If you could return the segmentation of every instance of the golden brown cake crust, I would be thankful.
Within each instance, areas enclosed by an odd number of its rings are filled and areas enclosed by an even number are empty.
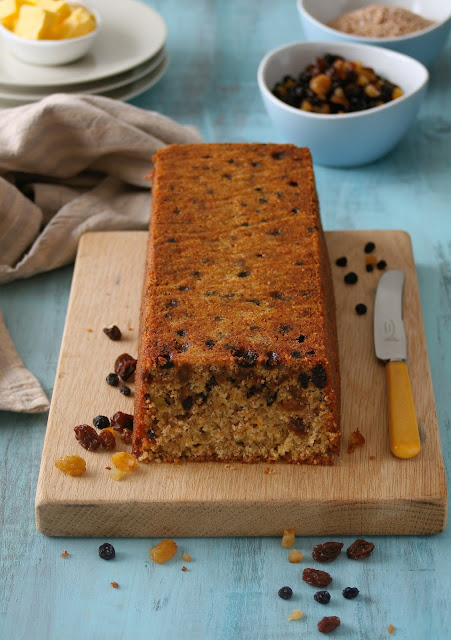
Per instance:
[[[340,387],[334,301],[329,261],[322,229],[309,150],[290,145],[236,144],[171,145],[156,153],[152,181],[152,210],[142,307],[141,332],[136,380],[134,453],[141,459],[254,460],[281,460],[331,464],[339,446]],[[224,446],[218,455],[201,426],[201,442],[194,442],[192,434],[186,447],[177,453],[174,443],[168,445],[168,433],[176,432],[179,448],[184,423],[200,425],[202,412],[209,404],[212,417],[220,402],[232,402],[249,428],[262,429],[262,406],[267,416],[283,415],[281,430],[286,434],[283,448],[276,441],[261,450],[237,434],[236,443],[244,448],[242,456]],[[318,416],[321,408],[322,429],[327,436],[321,446],[307,445],[307,430],[301,409],[307,403]],[[251,404],[259,415],[253,423]],[[220,416],[217,429],[222,431]]]

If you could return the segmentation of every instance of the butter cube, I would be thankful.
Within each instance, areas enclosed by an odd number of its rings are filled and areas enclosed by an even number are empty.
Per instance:
[[[49,12],[55,15],[60,22],[70,15],[71,10],[68,4],[62,0],[25,0],[26,3],[27,4],[40,8]],[[24,0],[20,0],[23,2]]]
[[[50,31],[57,21],[56,15],[39,7],[23,4],[20,8],[14,31],[19,36],[31,40],[46,39]]]
[[[17,19],[21,3],[21,0],[0,0],[0,20],[5,27],[13,31],[15,23]]]
[[[60,38],[70,38],[79,37],[87,34],[94,30],[96,26],[95,17],[84,7],[78,6],[73,9],[71,13],[57,28]]]

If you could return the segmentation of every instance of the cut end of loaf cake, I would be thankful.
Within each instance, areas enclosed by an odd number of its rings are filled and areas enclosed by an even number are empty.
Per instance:
[[[321,224],[309,150],[287,145],[240,144],[167,146],[156,154],[152,190],[153,200],[136,382],[134,454],[142,461],[281,461],[315,464],[331,464],[339,449],[339,405],[340,393],[335,313],[329,261]]]

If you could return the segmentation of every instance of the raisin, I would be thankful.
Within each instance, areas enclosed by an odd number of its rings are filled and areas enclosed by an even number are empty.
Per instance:
[[[101,545],[100,544],[98,551],[100,558],[107,560],[113,559],[115,556],[115,550],[113,546],[109,543],[105,543]]]
[[[126,444],[131,444],[131,443],[133,439],[133,433],[130,429],[126,428],[124,428],[121,433],[120,436],[122,441]]]
[[[348,284],[355,284],[358,280],[358,275],[353,272],[349,272],[349,273],[345,275],[344,280],[345,283]]]
[[[274,352],[268,352],[267,357],[267,361],[266,359],[265,366],[270,369],[274,368],[280,364],[280,360],[276,353]]]
[[[366,314],[367,310],[367,306],[365,304],[361,303],[360,303],[355,306],[355,310],[358,315],[362,315]]]
[[[103,331],[110,339],[114,341],[118,341],[121,339],[122,335],[121,331],[118,326],[114,325],[110,326],[103,329]]]
[[[341,257],[336,260],[336,265],[342,267],[346,267],[347,265],[347,258],[345,257]]]
[[[359,590],[355,587],[346,587],[342,592],[343,597],[347,599],[354,599],[359,594]]]
[[[363,539],[357,539],[349,546],[346,552],[349,559],[362,559],[366,558],[370,556],[374,548],[374,544]]]
[[[316,387],[321,389],[325,387],[327,383],[327,375],[325,370],[322,364],[317,364],[312,370],[312,382]]]
[[[250,271],[242,271],[237,274],[237,276],[240,278],[244,278],[249,276],[250,275]]]
[[[269,394],[267,398],[267,406],[271,406],[276,402],[278,394],[278,390],[277,390],[272,393]]]
[[[364,252],[367,253],[371,253],[375,251],[376,246],[374,242],[367,242],[364,248]]]
[[[332,577],[327,572],[311,568],[307,568],[303,570],[302,579],[309,584],[316,587],[324,587],[328,585],[332,582]]]
[[[170,355],[168,354],[163,354],[159,356],[156,358],[158,366],[162,369],[169,369],[173,367],[175,363],[173,363]]]
[[[154,430],[150,428],[147,431],[147,437],[151,440],[152,440],[156,439],[156,435]]]
[[[112,461],[115,467],[121,471],[125,472],[129,472],[134,471],[137,465],[137,460],[130,454],[126,452],[118,452],[112,455]]]
[[[101,446],[106,450],[114,450],[116,446],[116,440],[112,432],[108,430],[104,430],[99,434],[100,442]]]
[[[254,385],[256,386],[252,386],[247,390],[246,397],[249,398],[259,393],[263,390],[263,386],[258,386]]]
[[[117,386],[119,383],[119,376],[115,373],[109,373],[106,378],[106,382],[111,386]]]
[[[298,417],[296,418],[292,418],[288,426],[289,431],[291,431],[297,434],[305,434],[307,430],[303,419]]]
[[[371,272],[375,269],[374,268],[372,264],[367,264],[366,266],[366,270],[367,272]]]
[[[318,622],[317,627],[320,632],[324,633],[328,633],[332,632],[340,626],[340,618],[334,616],[329,617],[324,617]]]
[[[254,351],[250,350],[235,350],[233,354],[236,359],[238,366],[245,368],[249,368],[254,367],[258,358],[258,354]]]
[[[299,359],[301,357],[301,353],[298,351],[294,351],[291,353],[291,357],[295,359]]]
[[[125,396],[129,396],[131,393],[131,388],[125,385],[123,385],[119,387],[119,392]]]
[[[285,587],[280,588],[278,592],[279,597],[285,600],[287,600],[291,598],[293,594],[293,592],[291,588],[287,586],[283,586]]]
[[[327,591],[319,591],[314,594],[314,597],[315,601],[321,604],[328,604],[330,601],[331,597],[329,592]]]
[[[78,441],[82,447],[90,451],[93,451],[99,448],[101,442],[99,436],[95,430],[89,425],[84,424],[74,427],[75,436]]]
[[[327,542],[315,546],[312,553],[312,556],[315,561],[322,562],[331,562],[337,558],[340,554],[344,543],[332,542]]]
[[[107,416],[99,415],[93,419],[93,426],[99,429],[104,429],[110,426],[110,422]]]
[[[305,341],[306,337],[306,336],[301,334],[296,340],[300,343],[303,343]]]
[[[55,461],[55,465],[57,468],[71,476],[78,477],[82,475],[86,472],[86,463],[84,459],[79,456],[75,455],[69,455],[58,459]]]
[[[177,550],[177,545],[174,540],[168,539],[164,539],[156,545],[151,548],[149,552],[151,559],[155,562],[159,564],[164,563],[174,556]]]
[[[125,428],[129,428],[127,429],[133,430],[133,415],[124,413],[119,411],[112,416],[111,421],[111,425],[114,430],[121,432]]]
[[[298,381],[301,387],[305,389],[307,389],[310,379],[308,375],[304,373],[301,373],[298,378]]]
[[[377,265],[376,265],[379,270],[384,270],[387,266],[387,264],[385,260],[381,260],[377,262]]]
[[[132,377],[135,371],[137,362],[131,355],[125,353],[122,354],[116,359],[114,369],[116,374],[120,376],[123,381],[126,381]]]

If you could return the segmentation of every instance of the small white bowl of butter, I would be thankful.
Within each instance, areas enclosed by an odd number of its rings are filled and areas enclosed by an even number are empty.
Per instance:
[[[62,0],[0,0],[0,32],[5,45],[18,59],[29,64],[43,66],[59,66],[78,60],[90,50],[99,32],[101,25],[100,15],[95,9],[79,4],[70,4]]]

